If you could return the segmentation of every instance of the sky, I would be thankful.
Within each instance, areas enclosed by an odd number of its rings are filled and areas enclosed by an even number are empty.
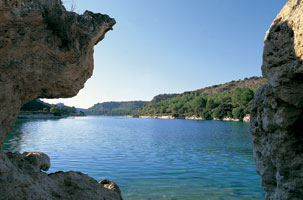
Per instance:
[[[169,93],[180,93],[244,78],[254,76],[261,76],[262,54],[265,34],[274,19],[288,0],[144,0],[63,0],[64,4],[69,11],[71,7],[73,1],[76,12],[82,14],[86,9],[98,13],[107,14],[116,20],[117,24],[95,48],[94,57],[94,73],[76,97],[64,99],[43,100],[52,103],[62,102],[66,105],[82,108],[88,108],[99,102],[115,101],[143,100],[148,101],[158,94]]]

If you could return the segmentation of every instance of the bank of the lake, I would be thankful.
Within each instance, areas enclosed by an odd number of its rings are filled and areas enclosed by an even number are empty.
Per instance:
[[[55,114],[50,112],[36,111],[21,111],[18,116],[18,119],[36,120],[43,119],[58,119],[70,117],[75,117],[84,116],[84,115],[77,113],[73,113],[65,114],[55,115]]]
[[[51,158],[52,166],[50,172],[70,170],[81,171],[99,180],[105,178],[113,180],[120,186],[124,199],[177,199],[181,200],[216,199],[232,200],[245,199],[255,200],[264,198],[264,192],[260,185],[260,179],[256,173],[252,153],[252,145],[249,130],[249,124],[241,122],[205,121],[184,120],[178,119],[171,120],[130,118],[124,117],[92,117],[76,117],[53,120],[18,120],[14,131],[6,140],[3,148],[15,151],[41,151],[47,153]]]
[[[175,115],[169,115],[151,114],[147,114],[145,115],[129,115],[126,117],[138,118],[155,119],[178,119],[195,120],[206,120],[200,116],[193,116]],[[243,118],[242,120],[229,117],[225,117],[221,119],[217,118],[214,118],[210,120],[221,121],[228,121],[239,122],[241,121],[249,123],[250,121],[250,114],[246,114]]]

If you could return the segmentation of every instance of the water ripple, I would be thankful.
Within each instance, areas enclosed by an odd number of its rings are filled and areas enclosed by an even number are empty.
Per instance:
[[[99,180],[105,178],[115,180],[120,187],[125,199],[137,200],[142,199],[158,199],[183,200],[208,199],[213,200],[264,199],[264,193],[260,185],[260,179],[256,173],[252,155],[252,145],[248,125],[240,122],[200,121],[181,120],[137,119],[118,117],[78,117],[56,120],[17,121],[14,131],[5,141],[4,148],[13,151],[41,151],[47,153],[51,158],[52,166],[50,172],[72,170],[81,171]]]

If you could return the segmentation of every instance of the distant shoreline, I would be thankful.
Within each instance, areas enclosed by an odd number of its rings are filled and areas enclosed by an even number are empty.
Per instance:
[[[57,116],[50,112],[46,112],[32,111],[20,111],[18,118],[19,119],[58,119],[70,117],[80,116],[84,116],[86,115],[69,114],[68,115],[64,114],[59,116]]]
[[[18,117],[18,119],[58,119],[70,117],[89,116],[111,116],[109,115],[75,115],[77,114],[71,115],[73,114],[67,115],[56,116],[52,113],[48,112],[25,111],[21,111]],[[195,116],[187,116],[179,115],[181,116],[166,115],[162,115],[156,114],[154,115],[115,115],[110,117],[114,117],[116,116],[121,117],[137,118],[148,119],[177,119],[194,120],[201,121],[206,120],[201,117]],[[220,119],[214,118],[209,120],[220,121],[227,121],[240,122],[241,120],[228,117],[224,117],[226,118]],[[250,122],[250,115],[246,115],[243,119],[242,121],[248,123]]]
[[[127,115],[127,117],[134,118],[144,118],[161,119],[178,119],[195,120],[206,120],[201,117],[195,116],[189,116],[191,117],[186,116],[182,116],[164,115],[160,115],[154,114],[156,115]],[[239,122],[242,120],[238,119],[236,119],[228,117],[226,117],[222,119],[214,118],[210,120],[219,121],[230,121]],[[250,116],[249,114],[245,116],[242,121],[247,123],[251,122],[250,121]]]

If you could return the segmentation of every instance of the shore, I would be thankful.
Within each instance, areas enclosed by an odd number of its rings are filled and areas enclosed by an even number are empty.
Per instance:
[[[52,113],[48,112],[43,112],[25,111],[21,111],[19,114],[18,119],[59,119],[74,116],[84,116],[86,115],[72,114],[66,115],[56,116]],[[141,118],[146,119],[150,118],[155,119],[177,119],[196,120],[206,120],[199,116],[185,116],[181,115],[177,116],[169,115],[160,115],[156,114],[154,115],[127,115],[127,117],[134,118]],[[230,118],[231,117],[226,117],[222,119],[214,118],[210,120],[223,121],[232,121],[237,122],[241,121],[249,123],[250,121],[250,116],[248,113],[242,120],[238,119]]]
[[[18,119],[58,119],[65,118],[73,116],[83,116],[85,115],[69,114],[63,114],[59,116],[54,115],[53,113],[47,112],[28,111],[21,111],[19,114]]]
[[[145,118],[162,119],[178,119],[195,120],[206,120],[201,117],[197,116],[187,116],[179,115],[181,116],[165,115],[160,115],[154,114],[156,115],[129,115],[126,117],[139,118]],[[222,119],[214,118],[211,120],[224,121],[232,121],[237,122],[241,121],[249,123],[250,121],[250,116],[248,113],[242,120],[238,119],[230,118],[231,117],[226,117]]]

